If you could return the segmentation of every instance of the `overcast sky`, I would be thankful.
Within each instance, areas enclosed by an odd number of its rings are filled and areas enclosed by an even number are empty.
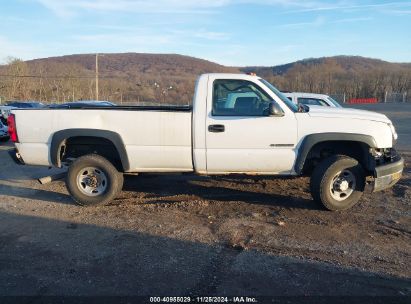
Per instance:
[[[339,55],[359,55],[397,62],[411,62],[411,1],[387,1],[355,0],[337,1],[309,0],[305,1],[289,0],[80,0],[0,0],[0,62],[5,62],[7,56],[11,56],[26,59],[81,53],[136,52],[161,53],[177,53],[206,59],[226,65],[242,66],[247,65],[277,65],[305,58]]]

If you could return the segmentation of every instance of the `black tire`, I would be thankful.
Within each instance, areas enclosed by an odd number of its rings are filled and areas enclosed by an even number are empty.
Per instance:
[[[66,179],[66,186],[69,192],[77,204],[84,206],[103,205],[108,203],[117,197],[117,195],[121,192],[123,185],[123,174],[117,171],[117,170],[110,161],[101,156],[94,154],[88,154],[77,159],[70,165]],[[84,189],[81,189],[83,183],[78,182],[79,175],[84,176],[81,171],[87,168],[95,168],[104,174],[104,186],[100,193],[96,190],[97,194],[86,194]]]
[[[365,175],[362,167],[357,160],[346,156],[334,155],[322,161],[314,170],[312,174],[310,184],[312,197],[317,201],[322,203],[327,210],[334,211],[339,211],[348,209],[358,203],[363,193],[365,185]],[[340,194],[339,189],[335,192],[334,187],[336,183],[336,179],[335,179],[339,172],[345,172],[345,174],[350,175],[350,178],[354,177],[356,181],[349,186],[353,189],[348,189],[349,195],[344,193]],[[341,195],[340,200],[334,198]]]

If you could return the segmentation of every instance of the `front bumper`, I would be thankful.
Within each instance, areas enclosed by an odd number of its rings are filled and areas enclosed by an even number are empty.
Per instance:
[[[391,187],[397,183],[401,178],[404,167],[404,159],[399,156],[391,162],[381,165],[376,167],[374,171],[374,179],[372,183],[372,191],[375,192],[383,190]]]
[[[21,165],[25,165],[25,164],[20,154],[16,148],[15,149],[9,150],[9,154],[12,159],[16,164]]]

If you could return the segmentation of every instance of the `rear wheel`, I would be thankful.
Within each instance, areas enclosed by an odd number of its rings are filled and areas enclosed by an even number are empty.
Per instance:
[[[77,203],[84,206],[101,204],[105,204],[113,200],[119,193],[122,189],[123,183],[123,176],[112,164],[112,163],[103,157],[95,154],[90,154],[77,159],[70,165],[66,180],[66,185],[69,192]]]
[[[345,210],[355,205],[360,199],[363,193],[365,185],[365,175],[361,165],[355,159],[345,156],[334,155],[324,160],[315,168],[311,177],[311,192],[314,199],[322,203],[328,210],[335,211]]]

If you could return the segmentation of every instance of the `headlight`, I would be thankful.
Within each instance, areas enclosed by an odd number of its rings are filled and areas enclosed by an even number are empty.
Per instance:
[[[393,137],[394,140],[396,141],[398,138],[398,134],[396,132],[394,125],[391,123],[388,124],[391,130]]]

